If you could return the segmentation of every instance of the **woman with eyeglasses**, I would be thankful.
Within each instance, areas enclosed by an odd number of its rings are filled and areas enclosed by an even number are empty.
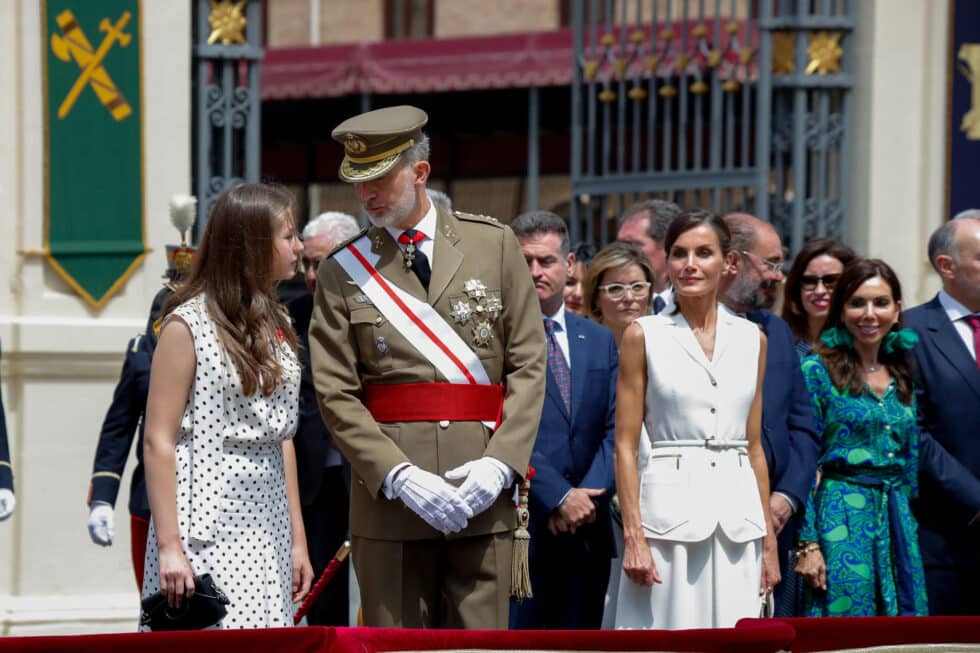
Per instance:
[[[678,309],[640,318],[627,328],[621,340],[615,431],[615,476],[622,509],[625,545],[615,621],[616,628],[645,629],[733,627],[740,618],[758,616],[762,590],[772,588],[780,581],[776,542],[769,510],[769,486],[767,465],[761,442],[762,385],[767,339],[756,325],[729,312],[717,301],[721,277],[736,261],[727,223],[709,210],[682,211],[671,223],[665,238],[668,270]],[[645,428],[652,452],[639,472],[637,461]]]
[[[926,615],[927,599],[916,521],[908,504],[918,495],[920,446],[913,378],[907,353],[919,339],[913,331],[901,327],[902,294],[898,278],[888,264],[876,259],[857,259],[845,268],[834,289],[826,323],[814,354],[803,359],[802,367],[814,408],[814,414],[822,442],[819,482],[807,502],[796,567],[807,583],[805,616],[869,616]]]
[[[639,247],[631,243],[616,241],[602,248],[594,257],[588,267],[583,288],[583,303],[587,316],[605,326],[612,331],[617,344],[621,341],[623,334],[628,326],[639,317],[650,314],[654,275],[646,256]]]
[[[786,279],[782,317],[790,326],[797,340],[797,351],[801,359],[813,352],[813,347],[819,337],[828,313],[832,291],[845,267],[857,257],[851,248],[833,239],[816,239],[805,244],[796,257]]]

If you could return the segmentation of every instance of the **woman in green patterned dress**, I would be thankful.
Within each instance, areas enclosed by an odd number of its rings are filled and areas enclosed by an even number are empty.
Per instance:
[[[807,582],[805,615],[815,616],[927,615],[927,601],[923,569],[917,538],[917,524],[908,503],[918,492],[919,440],[912,376],[905,355],[918,339],[911,331],[901,328],[901,288],[892,268],[878,259],[859,259],[845,268],[834,291],[825,328],[813,356],[806,357],[802,364],[823,445],[816,491],[809,497],[796,567]]]

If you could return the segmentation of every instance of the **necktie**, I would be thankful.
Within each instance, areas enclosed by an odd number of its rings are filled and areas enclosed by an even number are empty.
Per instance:
[[[971,328],[973,332],[974,350],[975,358],[978,368],[980,368],[980,315],[971,315],[964,318],[964,320]]]
[[[547,336],[547,364],[558,386],[566,410],[570,415],[570,397],[571,387],[570,370],[555,335],[559,327],[558,323],[551,319],[545,319],[544,323]]]
[[[655,315],[660,313],[664,308],[666,304],[665,300],[659,295],[655,295],[653,303],[653,312]]]
[[[413,229],[408,229],[398,236],[398,243],[406,247],[403,253],[407,266],[411,268],[418,278],[425,290],[428,291],[431,272],[429,261],[427,257],[418,245],[426,238],[423,233]]]

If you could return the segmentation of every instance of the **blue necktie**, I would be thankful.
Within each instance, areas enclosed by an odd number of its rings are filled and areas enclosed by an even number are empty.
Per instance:
[[[559,324],[554,320],[545,318],[544,322],[547,335],[547,364],[558,386],[566,410],[570,415],[570,393],[571,387],[570,370],[555,335],[559,328]]]
[[[666,304],[665,300],[659,295],[655,295],[653,303],[653,312],[655,315],[658,314],[665,308]]]

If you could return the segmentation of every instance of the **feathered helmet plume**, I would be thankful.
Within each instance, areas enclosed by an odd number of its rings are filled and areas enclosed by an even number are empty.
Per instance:
[[[195,249],[187,244],[187,236],[193,227],[196,215],[196,199],[193,195],[175,194],[170,199],[169,211],[172,224],[179,231],[181,239],[179,246],[167,245],[168,261],[168,275],[186,275],[190,270]]]

